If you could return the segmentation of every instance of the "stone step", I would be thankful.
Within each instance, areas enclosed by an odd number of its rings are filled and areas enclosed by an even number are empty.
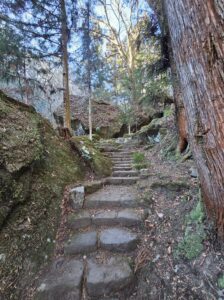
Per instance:
[[[112,158],[132,158],[132,153],[129,154],[124,152],[125,153],[119,152],[121,153],[113,153],[109,156]]]
[[[127,170],[123,170],[121,171],[114,171],[112,174],[113,177],[135,177],[139,175],[139,172],[137,171],[132,170],[128,171]]]
[[[101,264],[93,260],[87,261],[87,268],[86,285],[87,293],[91,298],[93,297],[108,296],[127,287],[133,283],[134,279],[134,274],[127,259],[120,257],[112,257],[108,261]]]
[[[132,170],[132,166],[118,167],[120,166],[116,167],[113,167],[113,171],[128,171]]]
[[[116,187],[109,185],[107,185],[102,189],[93,194],[87,195],[84,204],[85,209],[86,208],[103,208],[124,207],[137,207],[139,204],[137,200],[138,198],[136,191],[133,186],[116,186]]]
[[[127,163],[125,162],[131,163],[133,161],[132,158],[124,157],[122,158],[112,158],[112,162],[124,162]]]
[[[95,251],[99,249],[103,250],[107,250],[115,252],[125,252],[134,250],[137,246],[139,239],[138,235],[134,233],[127,229],[122,229],[114,227],[116,228],[111,228],[103,230],[98,232],[96,231],[81,233],[76,234],[71,237],[67,243],[64,248],[65,255],[87,254]]]
[[[91,232],[81,233],[76,234],[69,239],[64,248],[64,253],[67,255],[81,254],[85,254],[93,252],[97,250],[98,245],[98,239],[96,230]]]
[[[99,237],[99,247],[104,250],[107,250],[115,252],[123,252],[132,251],[136,248],[139,241],[139,239],[138,235],[126,229],[114,228],[110,228],[104,230],[100,232]]]
[[[138,181],[139,177],[111,177],[107,179],[107,183],[113,185],[130,185],[134,184]]]
[[[130,226],[140,226],[143,222],[143,216],[142,212],[137,210],[131,209],[124,209],[119,211],[115,210],[101,210],[93,215],[91,215],[89,211],[83,211],[79,213],[71,214],[69,215],[68,220],[68,227],[74,230],[85,228],[91,225],[102,226],[115,226],[117,225],[129,227]]]
[[[120,167],[121,168],[132,167],[132,164],[130,163],[114,163],[114,166],[112,167]]]
[[[55,261],[52,265],[50,270],[40,282],[36,293],[32,299],[37,300],[45,300],[56,299],[58,300],[81,299],[81,288],[84,270],[84,267],[82,262],[74,259],[70,260],[62,259]]]

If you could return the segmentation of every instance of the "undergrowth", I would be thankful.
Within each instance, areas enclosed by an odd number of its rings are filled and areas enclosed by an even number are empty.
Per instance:
[[[133,152],[132,159],[133,157],[133,162],[135,169],[139,170],[145,168],[147,168],[148,164],[147,163],[146,157],[145,157],[144,153],[139,152],[135,152],[134,154]]]
[[[190,260],[195,258],[198,257],[203,250],[203,242],[206,236],[204,228],[203,219],[204,221],[205,215],[202,203],[200,193],[199,195],[199,200],[197,204],[192,210],[186,217],[185,219],[186,225],[184,236],[181,242],[178,243],[176,252],[176,256],[180,256],[180,255]]]

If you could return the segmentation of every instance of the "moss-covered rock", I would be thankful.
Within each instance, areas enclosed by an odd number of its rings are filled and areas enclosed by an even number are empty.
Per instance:
[[[136,138],[141,141],[149,141],[149,137],[157,136],[159,132],[162,135],[164,135],[166,130],[165,125],[166,119],[164,118],[155,118],[147,125],[143,126],[140,130],[133,134],[133,138]]]
[[[91,168],[97,176],[101,177],[103,176],[107,176],[111,175],[112,169],[112,164],[111,159],[106,156],[103,155],[97,146],[94,142],[89,140],[90,139],[86,136],[81,136],[77,137],[73,137],[71,140],[76,146],[79,150],[81,155],[86,162]]]
[[[85,173],[85,164],[78,154],[72,149],[71,144],[59,138],[49,123],[45,120],[30,107],[8,98],[1,92],[0,97],[0,137],[1,141],[0,152],[0,238],[0,257],[5,259],[0,261],[0,299],[25,299],[25,287],[44,263],[50,258],[53,252],[56,233],[59,224],[61,203],[65,186],[83,180]]]

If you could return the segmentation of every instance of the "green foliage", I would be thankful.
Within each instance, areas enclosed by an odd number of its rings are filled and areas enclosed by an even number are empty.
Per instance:
[[[182,255],[188,259],[193,259],[200,255],[200,254],[203,250],[203,240],[204,240],[206,236],[203,223],[202,224],[204,217],[204,212],[201,200],[199,194],[199,200],[197,204],[192,210],[186,217],[186,221],[187,225],[184,236],[183,240],[178,244],[177,249],[177,255]]]
[[[154,74],[149,74],[148,76],[148,80],[145,86],[145,91],[146,89],[145,95],[141,97],[140,102],[143,104],[147,105],[152,104],[159,101],[162,102],[166,99],[169,93],[170,83],[170,81],[167,75],[167,73],[164,73],[159,76],[155,78]]]
[[[203,241],[205,237],[205,234],[203,226],[201,225],[202,226],[197,226],[196,232],[194,233],[190,232],[190,228],[188,227],[187,226],[183,240],[178,244],[177,253],[178,254],[180,254],[184,256],[188,259],[190,260],[195,258],[198,257],[203,250]]]
[[[18,77],[20,71],[23,67],[23,63],[24,51],[22,44],[22,36],[17,33],[10,27],[6,24],[1,24],[0,29],[0,59],[1,63],[0,74],[0,78],[6,81],[13,80],[17,77]]]
[[[171,107],[172,106],[169,106],[165,108],[163,112],[165,117],[168,117],[172,115],[173,111]]]
[[[135,152],[132,157],[133,157],[134,168],[138,170],[145,168],[148,166],[145,155],[144,154],[144,153],[139,152]]]
[[[127,125],[131,125],[133,124],[135,120],[135,116],[133,108],[130,104],[126,103],[124,103],[120,105],[120,113],[119,118],[122,123]]]
[[[222,274],[218,279],[218,285],[219,289],[224,289],[224,274]]]
[[[145,162],[146,159],[144,153],[139,152],[135,152],[134,154],[133,152],[133,160],[135,164],[136,164],[140,163]]]
[[[193,209],[188,217],[188,219],[189,219],[194,222],[201,223],[202,223],[202,222],[204,218],[205,217],[203,208],[202,203],[203,202],[199,201],[194,209]]]

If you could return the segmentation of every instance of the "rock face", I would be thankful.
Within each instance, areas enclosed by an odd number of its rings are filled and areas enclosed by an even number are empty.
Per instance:
[[[1,256],[6,258],[1,261],[0,290],[6,299],[13,295],[13,299],[20,299],[25,298],[20,293],[25,289],[21,288],[33,278],[38,267],[50,257],[54,246],[54,240],[60,217],[60,206],[65,186],[81,180],[84,176],[85,166],[76,152],[72,150],[70,144],[60,139],[48,122],[35,112],[33,108],[18,102],[0,93],[0,211],[0,224]],[[15,288],[12,282],[16,282],[21,289]]]
[[[110,138],[114,136],[120,132],[122,124],[119,118],[120,111],[118,107],[107,102],[92,100],[92,110],[93,132],[94,132],[105,138]],[[83,130],[82,134],[87,133],[89,129],[88,112],[88,99],[84,99],[80,97],[75,96],[71,96],[71,101],[72,123],[72,129],[78,133],[77,131],[80,126]],[[56,121],[58,125],[63,125],[63,106],[61,106],[55,111],[54,116]]]

